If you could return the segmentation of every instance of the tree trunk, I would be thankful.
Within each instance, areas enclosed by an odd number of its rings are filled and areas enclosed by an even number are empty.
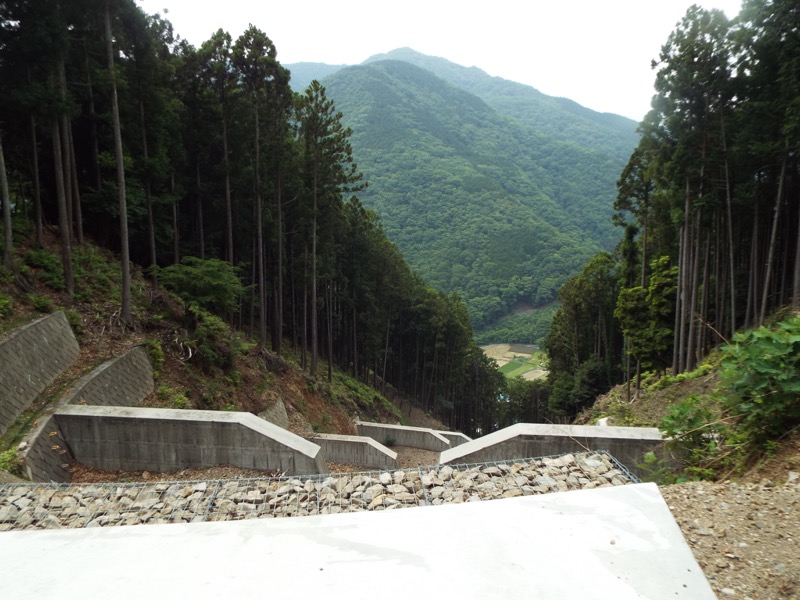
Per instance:
[[[178,217],[179,213],[179,199],[174,195],[175,185],[175,175],[173,170],[170,180],[170,192],[174,199],[172,206],[173,228],[173,264],[178,264],[180,261],[180,251],[179,246],[180,236],[179,221]]]
[[[0,200],[2,200],[4,231],[3,264],[5,268],[10,270],[12,266],[13,238],[11,213],[10,204],[10,196],[1,135],[0,136]]]
[[[89,107],[90,131],[92,154],[92,165],[94,172],[94,184],[95,190],[99,190],[101,186],[101,175],[99,161],[99,150],[97,130],[97,116],[94,103],[93,90],[88,50],[85,37],[83,40],[85,64],[87,77],[87,84]]]
[[[765,273],[760,313],[759,314],[758,325],[763,325],[768,308],[768,303],[775,248],[779,223],[781,205],[788,157],[784,157],[781,169],[773,216],[773,220],[765,269]]]
[[[278,182],[276,196],[277,234],[278,234],[275,270],[275,281],[274,292],[275,300],[273,304],[273,350],[278,355],[282,355],[282,341],[284,329],[283,324],[283,265],[284,259],[283,255],[284,249],[283,215],[282,210],[282,173],[279,165],[278,172]]]
[[[257,254],[259,305],[259,342],[258,349],[262,350],[266,347],[267,339],[266,316],[266,289],[264,255],[263,224],[263,205],[261,189],[260,168],[260,132],[258,99],[256,100],[255,109],[255,172],[256,194],[256,212]]]
[[[201,259],[205,259],[204,219],[203,210],[201,186],[199,148],[198,151],[195,162],[196,171],[195,175],[195,179],[197,194],[197,222],[199,246],[199,254]]]
[[[312,236],[312,251],[311,255],[312,265],[311,281],[312,285],[311,298],[311,367],[310,374],[316,377],[317,367],[318,345],[317,316],[317,263],[316,259],[317,255],[317,199],[318,187],[317,166],[315,162],[314,168],[313,181]]]
[[[74,283],[71,258],[71,237],[69,233],[69,223],[67,210],[63,172],[63,158],[61,154],[61,145],[59,119],[54,118],[52,124],[52,134],[55,175],[59,220],[59,236],[61,244],[62,261],[66,290],[71,299],[74,292]]]
[[[798,227],[795,236],[795,248],[794,277],[793,286],[793,297],[792,306],[795,311],[800,310],[800,210],[798,210]]]
[[[40,248],[43,244],[43,219],[41,201],[41,195],[39,165],[38,156],[38,146],[36,130],[37,129],[35,117],[31,114],[30,119],[30,132],[31,136],[33,183],[34,209],[34,221],[35,239],[36,243]]]
[[[725,156],[723,164],[724,166],[725,184],[726,202],[726,219],[728,239],[728,250],[730,297],[730,328],[729,337],[732,337],[736,330],[736,292],[735,269],[734,250],[733,225],[730,175],[729,164],[727,156],[727,145],[725,129],[724,112],[721,120],[722,138],[722,149]],[[720,322],[718,327],[722,328],[722,323]]]
[[[112,110],[118,195],[119,202],[120,233],[122,284],[122,304],[120,318],[127,325],[132,325],[131,310],[131,280],[126,197],[124,163],[120,120],[114,62],[110,6],[110,0],[105,1],[105,28],[106,46],[112,93]]]
[[[73,214],[76,238],[78,244],[83,245],[84,241],[84,235],[82,219],[82,211],[81,200],[78,182],[77,168],[74,143],[71,123],[67,121],[68,139],[68,148],[69,154],[68,161],[71,174],[70,178],[72,190]]]
[[[231,202],[230,175],[229,160],[227,120],[223,114],[222,124],[223,126],[223,158],[225,174],[225,200],[226,222],[226,258],[229,263],[234,264],[233,245],[232,203]]]
[[[142,135],[142,144],[143,158],[145,170],[144,179],[144,186],[147,215],[147,228],[149,259],[149,266],[155,266],[157,261],[154,228],[154,219],[151,186],[148,145],[146,127],[145,114],[143,100],[139,100],[139,110],[140,124]],[[157,283],[157,278],[155,268],[151,272],[152,282]]]

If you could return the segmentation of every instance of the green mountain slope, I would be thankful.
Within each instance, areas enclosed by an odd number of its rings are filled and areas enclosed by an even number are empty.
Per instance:
[[[548,97],[529,87],[489,76],[477,68],[467,68],[406,49],[389,53],[408,60],[370,60],[359,66],[340,69],[324,64],[315,76],[314,65],[303,64],[301,71],[305,79],[320,77],[353,133],[353,152],[371,187],[361,194],[362,201],[380,215],[389,238],[396,243],[412,267],[437,288],[459,293],[466,299],[476,331],[481,331],[518,305],[542,306],[554,299],[560,286],[600,249],[613,247],[619,235],[610,222],[616,179],[635,145],[635,123],[621,117],[596,113],[567,100]],[[293,84],[298,90],[303,84],[293,76]],[[287,65],[295,73],[297,65]]]
[[[571,143],[607,154],[626,162],[638,141],[637,122],[622,116],[608,113],[599,113],[568,99],[546,95],[532,87],[498,77],[493,77],[477,67],[464,67],[442,58],[425,55],[408,48],[402,48],[370,57],[365,63],[387,60],[401,60],[425,69],[454,85],[479,97],[497,111],[557,140]],[[320,76],[328,76],[331,71],[319,70]],[[307,72],[311,73],[311,66],[307,64]]]
[[[552,140],[501,115],[477,97],[451,85],[427,71],[404,62],[386,61],[341,70],[326,80],[328,91],[353,131],[353,151],[370,184],[361,199],[380,214],[389,237],[394,240],[414,268],[434,286],[461,293],[467,301],[475,324],[479,327],[504,314],[513,303],[523,299],[537,305],[552,299],[559,285],[610,237],[607,226],[610,204],[608,190],[613,189],[615,173],[621,168],[613,159]],[[587,170],[598,174],[587,182]]]

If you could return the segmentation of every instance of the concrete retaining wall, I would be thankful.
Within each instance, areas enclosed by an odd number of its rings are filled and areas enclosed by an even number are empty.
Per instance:
[[[317,434],[313,439],[322,449],[328,461],[339,463],[382,469],[395,469],[397,465],[397,453],[369,437],[331,434]]]
[[[456,447],[468,442],[472,441],[473,439],[460,432],[442,431],[435,431],[439,434],[444,437],[448,440],[450,444],[450,448]]]
[[[391,445],[403,446],[423,449],[440,452],[450,448],[450,442],[442,435],[432,429],[406,426],[363,422],[356,423],[358,435],[369,437],[383,444],[392,441]]]
[[[185,468],[199,468],[220,465],[226,465],[284,472],[288,474],[311,474],[327,472],[324,456],[319,446],[248,413],[187,410],[105,407],[71,405],[59,409],[52,415],[75,459],[85,466],[106,470],[144,470],[163,472]]]
[[[75,362],[79,352],[79,346],[63,311],[59,311],[15,330],[0,342],[0,435],[4,434],[20,414],[26,410],[43,390],[53,382],[58,375]]]
[[[67,482],[71,480],[70,467],[74,459],[68,444],[55,419],[51,416],[41,417],[41,422],[27,438],[30,440],[20,453],[23,461],[23,469],[26,477],[32,481],[48,481]]]
[[[258,414],[259,417],[276,425],[285,429],[289,427],[289,420],[285,405],[281,399],[277,399],[272,406]]]
[[[660,432],[657,428],[603,427],[570,425],[530,424],[521,423],[490,434],[441,453],[440,463],[469,463],[563,454],[587,450],[605,450],[636,475],[643,474],[637,465],[642,463],[645,452],[652,450],[658,453],[663,451],[663,440]]]
[[[83,377],[65,394],[60,403],[65,404],[82,404],[100,406],[136,406],[154,390],[154,384],[152,370],[146,351],[141,347],[135,347],[123,355],[101,365]]]

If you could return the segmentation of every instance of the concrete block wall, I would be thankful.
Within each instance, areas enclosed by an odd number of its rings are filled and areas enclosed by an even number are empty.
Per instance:
[[[281,399],[277,399],[273,405],[265,410],[258,414],[259,417],[282,428],[288,428],[289,424],[289,420],[285,405]]]
[[[332,434],[316,434],[312,440],[321,447],[328,461],[379,469],[395,469],[397,465],[397,453],[369,437]]]
[[[365,422],[356,423],[358,435],[369,437],[381,443],[391,440],[393,445],[417,448],[440,452],[450,448],[450,442],[440,433],[428,428]]]
[[[31,405],[39,394],[55,380],[57,376],[75,362],[79,353],[79,345],[62,310],[41,318],[15,330],[0,342],[0,435],[4,434],[17,418],[21,414]]]
[[[57,482],[66,482],[71,480],[70,467],[74,459],[67,442],[56,421],[52,416],[43,417],[28,439],[31,440],[21,453],[23,460],[25,476],[32,481]]]
[[[532,424],[519,423],[441,453],[440,463],[471,463],[553,455],[592,450],[605,450],[637,476],[644,474],[637,466],[642,463],[645,453],[651,450],[658,454],[663,452],[663,440],[660,431],[655,428],[581,426],[575,425]]]
[[[154,383],[152,369],[144,347],[135,347],[126,353],[101,365],[80,379],[62,398],[61,404],[83,404],[101,406],[135,406],[140,404],[142,400],[154,390]]]
[[[72,405],[59,408],[53,416],[75,459],[85,466],[106,470],[144,470],[163,472],[185,468],[199,468],[220,465],[226,465],[284,472],[288,474],[313,474],[328,472],[320,446],[248,413],[189,410],[107,407]]]

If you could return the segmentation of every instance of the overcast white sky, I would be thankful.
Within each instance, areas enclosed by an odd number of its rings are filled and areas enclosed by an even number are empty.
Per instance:
[[[482,0],[405,0],[401,1],[365,0],[223,0],[211,3],[206,0],[136,0],[146,13],[166,12],[177,33],[197,47],[221,26],[235,38],[252,22],[273,40],[282,64],[308,61],[332,64],[358,64],[373,55],[404,46],[466,66],[476,66],[492,75],[528,84],[549,95],[566,97],[597,111],[618,113],[639,121],[649,109],[654,76],[649,64],[690,5],[722,9],[730,19],[738,14],[742,0]]]

